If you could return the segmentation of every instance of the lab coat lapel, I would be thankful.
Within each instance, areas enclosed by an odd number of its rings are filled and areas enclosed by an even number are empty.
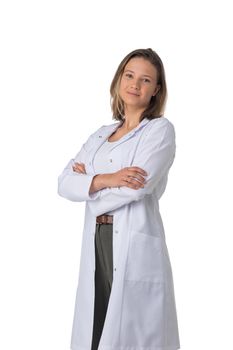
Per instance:
[[[93,161],[96,153],[101,146],[110,136],[122,123],[122,121],[113,124],[107,125],[107,126],[100,129],[96,136],[93,149],[90,151],[89,156],[89,164],[91,168],[91,169],[93,173]],[[111,149],[112,150],[123,142],[127,141],[130,138],[150,121],[148,118],[144,118],[138,125],[138,126],[129,132],[119,139],[119,142],[116,143],[114,142]]]
[[[126,141],[130,138],[134,136],[135,132],[136,133],[146,125],[150,120],[148,118],[144,118],[138,125],[137,127],[136,127],[132,130],[119,139],[119,142],[115,143],[113,143],[113,148],[112,146],[111,150],[116,147],[120,145],[121,143]]]
[[[138,126],[133,129],[129,132],[122,136],[117,143],[112,143],[112,149],[116,147],[121,144],[121,143],[126,141],[131,137],[143,127],[150,121],[148,118],[144,118],[138,125]],[[121,122],[117,123],[113,124],[115,125],[109,125],[106,130],[104,130],[101,132],[100,132],[98,136],[103,139],[103,142],[101,142],[101,144],[107,140],[108,137],[123,123]]]

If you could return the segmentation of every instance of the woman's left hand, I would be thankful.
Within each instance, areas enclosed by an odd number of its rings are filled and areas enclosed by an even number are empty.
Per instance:
[[[76,162],[74,166],[71,167],[73,167],[73,171],[80,173],[82,173],[86,174],[85,165],[84,163],[80,163]]]

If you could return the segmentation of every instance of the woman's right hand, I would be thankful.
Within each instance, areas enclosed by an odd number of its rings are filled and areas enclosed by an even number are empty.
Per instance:
[[[147,181],[143,177],[148,175],[147,174],[142,168],[135,166],[131,166],[133,167],[126,167],[114,173],[107,174],[103,174],[106,176],[105,181],[106,188],[107,187],[120,187],[125,186],[134,189],[138,189],[142,187],[144,187],[144,183]]]

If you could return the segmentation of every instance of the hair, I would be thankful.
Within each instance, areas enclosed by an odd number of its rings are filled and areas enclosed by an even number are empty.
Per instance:
[[[156,52],[149,48],[147,49],[138,49],[131,52],[122,60],[118,67],[110,86],[110,92],[111,96],[110,101],[111,107],[113,114],[113,119],[123,121],[124,113],[124,103],[122,99],[119,94],[119,88],[124,69],[129,60],[134,57],[141,57],[150,62],[156,69],[158,77],[157,78],[157,84],[159,84],[160,88],[156,95],[151,97],[151,99],[146,109],[142,113],[140,117],[141,122],[146,116],[149,120],[162,117],[164,112],[167,98],[167,89],[165,75],[164,67],[162,61]]]

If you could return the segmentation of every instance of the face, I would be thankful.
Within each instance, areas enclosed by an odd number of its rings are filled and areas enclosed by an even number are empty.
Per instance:
[[[148,105],[150,101],[152,96],[156,95],[160,87],[157,83],[157,71],[155,67],[147,60],[141,57],[132,57],[126,65],[122,76],[119,88],[119,94],[123,101],[126,107],[131,106],[140,109],[145,109]]]

